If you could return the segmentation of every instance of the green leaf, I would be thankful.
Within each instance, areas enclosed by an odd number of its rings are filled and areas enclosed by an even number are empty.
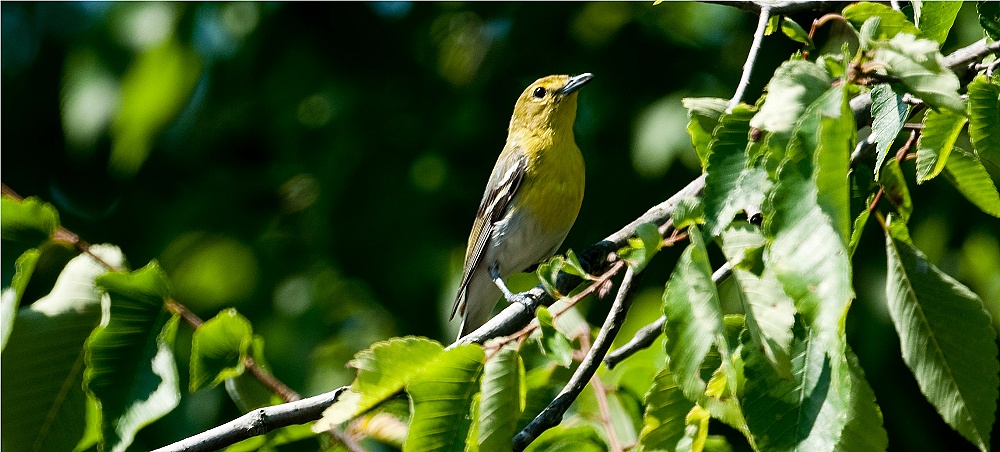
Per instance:
[[[251,452],[274,451],[276,447],[317,436],[311,430],[308,425],[302,424],[300,425],[293,425],[275,430],[259,436],[254,436],[250,438],[239,442],[223,449],[224,452]]]
[[[641,271],[658,251],[662,247],[663,239],[656,225],[649,223],[642,223],[636,229],[636,237],[628,239],[629,245],[619,250],[618,255],[631,267],[637,272]]]
[[[404,451],[464,451],[471,419],[469,413],[473,397],[478,393],[480,376],[483,370],[485,356],[482,348],[475,344],[467,344],[443,351],[406,384],[406,390],[412,400],[412,415],[409,432],[403,448]]]
[[[903,173],[896,159],[890,159],[885,165],[879,177],[879,184],[883,187],[884,193],[896,209],[897,212],[904,221],[908,221],[913,209],[911,198]]]
[[[939,44],[935,41],[917,38],[910,34],[898,34],[887,42],[877,42],[874,54],[874,60],[883,63],[888,76],[897,81],[906,88],[897,88],[897,92],[907,91],[922,100],[935,111],[944,108],[956,111],[964,111],[964,106],[958,94],[960,83],[956,75],[946,65],[943,57],[939,52]]]
[[[801,60],[790,60],[783,63],[775,72],[767,87],[768,94],[758,113],[750,121],[751,127],[772,133],[775,146],[781,148],[786,144],[796,123],[808,106],[831,86],[832,81],[825,69],[814,63]]]
[[[882,412],[876,402],[874,392],[866,380],[858,359],[849,346],[846,350],[846,360],[851,381],[850,404],[848,408],[848,420],[843,432],[834,450],[849,452],[855,451],[860,452],[885,451],[888,447],[888,437],[883,424]]]
[[[710,237],[717,237],[739,211],[750,211],[759,210],[764,198],[764,193],[769,189],[766,171],[751,161],[747,153],[750,128],[749,124],[754,115],[754,110],[742,105],[735,108],[732,113],[723,116],[715,133],[716,137],[711,143],[706,172],[706,186],[703,194],[705,214],[705,233]]]
[[[187,101],[200,75],[200,62],[192,49],[187,48],[175,37],[171,37],[158,46],[140,53],[126,71],[121,82],[121,103],[111,125],[112,146],[109,161],[109,172],[123,179],[129,179],[137,173],[148,156],[155,138],[179,112]]]
[[[934,111],[927,111],[923,121],[924,127],[917,142],[917,159],[916,164],[918,185],[935,177],[943,170],[956,141],[967,120],[964,114],[953,111],[944,110],[939,113]]]
[[[244,362],[253,338],[252,327],[249,321],[231,307],[205,322],[194,331],[192,340],[190,389],[192,392],[207,386],[214,386],[230,378],[237,376],[243,373],[245,367]]]
[[[485,363],[481,386],[481,395],[479,413],[478,445],[481,451],[505,450],[511,447],[511,441],[516,431],[517,422],[521,415],[524,404],[525,389],[523,380],[524,368],[517,351],[512,348],[503,348]]]
[[[15,262],[15,273],[11,282],[11,286],[4,289],[0,298],[0,350],[5,348],[13,327],[19,306],[25,290],[41,254],[38,249],[30,249],[21,255]]]
[[[915,377],[923,393],[947,423],[983,451],[989,450],[991,428],[993,424],[1000,383],[1000,364],[997,360],[996,335],[982,301],[977,295],[930,263],[924,255],[911,244],[904,224],[890,217],[886,233],[887,264],[888,268],[886,290],[889,312],[900,338],[902,356]]]
[[[688,120],[687,129],[703,169],[707,166],[709,150],[709,145],[713,139],[713,132],[718,124],[720,118],[725,112],[728,107],[728,100],[715,98],[684,98],[681,103],[688,111]]]
[[[693,452],[700,452],[703,450],[708,437],[708,428],[711,417],[710,413],[700,406],[695,405],[685,418],[686,425],[684,435],[677,445],[677,450],[690,450]]]
[[[872,104],[871,113],[873,120],[871,128],[875,138],[877,157],[875,168],[875,173],[877,178],[893,142],[902,129],[909,114],[910,107],[902,102],[902,96],[894,92],[889,84],[878,84],[871,91]]]
[[[761,277],[736,266],[732,271],[739,289],[740,297],[745,313],[747,328],[754,346],[758,347],[781,378],[791,378],[790,349],[795,311],[794,302],[783,292],[780,284],[774,275],[767,270]]]
[[[1000,217],[1000,195],[997,188],[979,159],[976,155],[955,147],[952,152],[945,167],[945,176],[968,200],[985,212],[996,217]]]
[[[842,323],[849,302],[853,297],[850,263],[846,247],[850,233],[849,194],[847,175],[849,155],[853,145],[854,121],[842,87],[835,87],[818,99],[804,114],[796,129],[783,161],[774,175],[775,187],[764,206],[764,232],[771,240],[767,248],[765,263],[781,283],[785,293],[791,297],[807,325],[814,326],[831,351],[842,349],[844,343]]]
[[[691,225],[700,224],[704,224],[705,220],[705,207],[699,198],[692,196],[681,199],[678,201],[672,214],[673,225],[677,229],[685,228]]]
[[[12,242],[22,244],[26,249],[36,247],[50,239],[59,226],[59,218],[58,213],[54,207],[36,198],[31,197],[18,201],[5,195],[0,200],[0,230],[3,242]]]
[[[646,396],[644,405],[646,406],[640,438],[640,444],[643,450],[675,450],[678,441],[684,436],[686,424],[685,417],[695,404],[686,398],[678,385],[668,367],[664,367],[655,377],[653,384]]]
[[[786,16],[781,17],[781,32],[794,41],[804,44],[806,49],[814,49],[815,47],[809,35],[798,23]]]
[[[907,19],[906,15],[899,11],[893,9],[888,5],[866,2],[859,2],[847,6],[843,11],[843,15],[856,29],[860,29],[869,18],[878,18],[879,22],[878,31],[874,38],[880,40],[890,39],[901,33],[905,33],[919,36],[921,32],[916,26]]]
[[[1000,40],[1000,4],[988,1],[978,1],[977,7],[980,23],[988,36],[995,41]]]
[[[711,278],[712,272],[704,242],[697,227],[693,225],[689,230],[690,243],[681,256],[667,284],[663,301],[663,309],[667,320],[664,329],[666,339],[665,345],[669,366],[688,399],[697,400],[705,393],[706,384],[700,375],[701,366],[712,347],[723,334],[722,316],[719,299],[715,285]]]
[[[940,44],[944,43],[954,23],[963,2],[959,1],[927,1],[917,0],[912,3],[914,10],[914,21],[917,27],[922,31],[925,38],[936,41]]]
[[[1000,174],[1000,85],[989,80],[983,74],[975,78],[968,86],[968,91],[970,108],[969,121],[969,134],[978,155],[986,164],[990,165],[994,174]]]
[[[0,432],[5,450],[73,450],[84,435],[86,426],[87,398],[82,386],[84,371],[84,343],[101,321],[101,293],[95,288],[94,279],[108,270],[88,254],[82,254],[71,260],[63,269],[49,294],[19,310],[0,363],[0,408],[4,414],[0,419]],[[117,248],[105,245],[94,245],[89,249],[107,263],[120,264],[124,258]]]
[[[547,356],[556,363],[564,367],[568,367],[572,364],[573,346],[569,339],[555,328],[554,319],[550,311],[544,306],[539,306],[536,311],[536,316],[539,322],[540,329],[541,333],[538,339],[540,348],[545,356]]]
[[[770,363],[755,347],[745,344],[742,348],[745,361],[744,371],[746,379],[742,401],[748,427],[760,450],[775,451],[834,451],[848,418],[850,385],[846,362],[832,359],[824,352],[823,339],[798,324],[791,347],[792,379],[782,378],[775,373]]]
[[[349,389],[337,401],[324,411],[322,418],[314,424],[313,431],[318,433],[326,431],[361,414],[391,397],[403,389],[408,382],[422,369],[437,358],[445,350],[442,345],[428,338],[412,337],[395,338],[374,344],[369,348],[358,353],[347,365],[358,370],[358,375]]]
[[[122,451],[129,446],[138,430],[161,417],[177,406],[180,398],[177,372],[172,350],[179,317],[170,315],[164,308],[164,302],[169,293],[167,276],[154,261],[143,268],[131,273],[108,273],[97,278],[96,284],[107,292],[101,307],[103,311],[101,325],[95,330],[86,343],[86,369],[84,380],[87,391],[99,401],[102,415],[103,443],[105,450]]]

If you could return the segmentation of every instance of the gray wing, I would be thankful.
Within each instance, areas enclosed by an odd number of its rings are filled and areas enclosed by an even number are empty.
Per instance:
[[[468,246],[464,266],[464,272],[457,296],[452,309],[451,318],[460,310],[464,311],[464,307],[462,302],[472,276],[478,268],[491,241],[495,224],[504,218],[510,206],[520,187],[527,169],[527,162],[522,152],[504,152],[500,157],[494,169],[480,205],[468,242]],[[499,170],[507,167],[506,171]]]

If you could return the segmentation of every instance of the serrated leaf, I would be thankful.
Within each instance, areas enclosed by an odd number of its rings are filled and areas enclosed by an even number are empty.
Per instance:
[[[851,381],[850,403],[848,409],[848,421],[834,450],[848,452],[864,452],[885,451],[888,447],[888,436],[883,424],[882,413],[876,401],[874,392],[866,380],[858,359],[849,346],[846,350],[847,366]]]
[[[896,209],[896,211],[904,221],[908,221],[913,209],[911,197],[902,171],[897,160],[891,159],[885,165],[880,175],[879,183],[882,187],[887,198],[893,205]]]
[[[805,112],[795,131],[783,161],[774,175],[775,187],[765,204],[764,232],[771,240],[767,248],[765,263],[781,283],[785,293],[795,301],[796,308],[808,325],[815,327],[832,352],[844,345],[842,322],[849,302],[853,297],[850,263],[846,247],[850,234],[849,195],[847,172],[849,154],[853,145],[854,120],[846,101],[843,87],[836,87],[827,92]]]
[[[483,349],[478,344],[468,344],[446,350],[440,354],[407,383],[406,390],[412,400],[412,414],[409,431],[403,451],[464,451],[471,419],[469,413],[473,397],[477,394],[485,357]]]
[[[191,355],[191,369],[190,388],[192,392],[207,386],[214,386],[230,378],[238,376],[243,373],[245,366],[244,362],[253,339],[252,327],[249,321],[234,309],[231,308],[221,312],[198,327],[193,333]]]
[[[516,424],[521,415],[524,404],[522,386],[523,364],[516,350],[512,348],[504,348],[486,362],[482,378],[479,414],[478,445],[481,451],[496,451],[509,449],[516,430]]]
[[[169,293],[167,276],[155,261],[132,273],[107,273],[97,278],[96,283],[106,294],[102,303],[102,322],[87,341],[85,387],[98,401],[101,409],[104,450],[123,451],[128,447],[140,429],[171,411],[180,401],[177,372],[172,350],[179,317],[170,315],[165,309],[164,302]]]
[[[742,400],[748,426],[760,450],[775,451],[833,451],[840,438],[848,417],[848,395],[851,389],[845,361],[833,360],[824,352],[823,339],[810,332],[808,328],[797,326],[791,349],[792,379],[784,379],[777,375],[770,364],[758,350],[748,344],[743,347],[746,383]]]
[[[986,32],[989,37],[995,41],[1000,39],[1000,4],[988,1],[978,1],[977,8],[980,24]]]
[[[709,145],[713,138],[713,132],[718,124],[720,118],[725,112],[728,107],[728,100],[716,98],[684,98],[681,103],[688,111],[689,121],[686,128],[691,138],[692,143],[699,158],[702,168],[706,168],[709,151]]]
[[[832,81],[825,69],[814,63],[801,60],[790,60],[783,63],[775,72],[767,87],[768,94],[758,113],[750,121],[751,127],[773,133],[771,139],[776,147],[783,148],[787,142],[796,123],[808,106],[831,86]]]
[[[1000,175],[1000,85],[992,82],[983,75],[978,75],[968,86],[969,108],[969,134],[975,150],[984,163],[991,166],[992,173]]]
[[[921,390],[945,421],[963,436],[983,451],[989,450],[991,428],[993,424],[1000,381],[1000,364],[997,360],[996,335],[982,301],[977,295],[930,263],[925,256],[910,243],[904,224],[890,217],[886,233],[887,267],[886,294],[890,316],[899,335],[902,357],[915,376]]]
[[[780,284],[770,271],[758,276],[749,271],[737,267],[732,270],[741,295],[740,299],[744,307],[747,327],[754,346],[758,347],[772,365],[780,377],[791,378],[790,348],[795,311],[794,302],[783,292]]]
[[[900,33],[905,33],[919,36],[921,32],[916,26],[907,19],[906,15],[899,11],[893,9],[888,5],[866,2],[859,2],[847,6],[843,11],[843,15],[856,29],[860,29],[869,18],[879,18],[878,33],[872,37],[879,40],[891,39]]]
[[[902,129],[909,114],[910,107],[902,102],[902,96],[894,92],[889,84],[879,84],[872,89],[871,94],[872,103],[871,112],[873,120],[871,128],[875,138],[877,157],[875,168],[875,173],[877,178],[889,150],[894,140]]]
[[[422,369],[437,358],[445,350],[442,345],[429,339],[417,337],[404,337],[391,339],[377,343],[355,355],[348,365],[358,370],[358,375],[352,384],[351,389],[342,394],[338,401],[325,410],[321,419],[314,424],[313,431],[318,433],[326,431],[378,405],[403,389],[408,382]]]
[[[665,345],[669,366],[684,393],[689,399],[698,400],[705,391],[706,383],[699,374],[701,366],[712,347],[723,334],[722,316],[718,294],[711,278],[712,272],[704,242],[697,227],[693,226],[689,230],[690,243],[681,256],[669,280],[664,294],[663,307],[667,321],[664,327]]]
[[[994,183],[976,155],[955,147],[950,156],[945,168],[946,179],[953,184],[968,200],[985,212],[996,217],[1000,217],[1000,195]]]
[[[967,120],[964,114],[953,111],[944,110],[939,113],[934,111],[928,111],[923,121],[924,127],[917,142],[916,160],[917,180],[918,184],[922,183],[935,177],[943,170],[956,141]]]
[[[19,311],[0,363],[0,406],[4,415],[0,417],[0,432],[5,450],[73,450],[84,434],[86,425],[87,397],[83,389],[84,361],[84,343],[101,320],[101,294],[94,285],[95,278],[108,270],[88,254],[82,254],[71,260],[63,269],[49,294]],[[106,245],[93,245],[89,250],[106,262],[119,265],[125,260],[117,248]]]
[[[655,376],[652,386],[645,397],[645,413],[643,419],[643,425],[640,435],[640,445],[645,450],[675,450],[678,442],[685,435],[685,417],[695,404],[687,399],[676,382],[669,368],[665,367]]]
[[[964,106],[958,94],[960,83],[956,75],[947,66],[939,50],[939,44],[935,41],[917,38],[910,34],[898,34],[887,42],[878,42],[874,51],[874,60],[884,64],[887,75],[903,86],[897,92],[907,91],[922,100],[933,109],[939,111],[944,108],[956,111],[964,111]]]
[[[739,105],[729,114],[723,116],[715,133],[715,138],[711,143],[706,172],[706,185],[703,196],[705,207],[705,233],[710,237],[717,237],[739,211],[748,211],[759,208],[769,187],[765,170],[754,163],[748,154],[750,123],[755,113],[748,107]]]
[[[912,2],[914,11],[914,21],[916,25],[922,32],[925,38],[936,41],[941,44],[944,43],[954,23],[963,2],[959,1],[924,1],[918,0]]]
[[[685,228],[691,225],[704,224],[705,220],[705,207],[699,198],[692,196],[681,199],[678,201],[672,214],[673,225],[677,229]]]
[[[643,269],[662,246],[663,238],[656,225],[649,223],[642,223],[636,229],[636,236],[628,240],[629,245],[619,250],[617,254],[631,267],[638,272]]]

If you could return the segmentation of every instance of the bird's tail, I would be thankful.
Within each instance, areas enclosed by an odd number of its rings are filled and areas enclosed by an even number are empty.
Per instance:
[[[501,295],[500,290],[489,277],[486,271],[477,271],[470,280],[465,294],[464,313],[460,330],[458,335],[459,339],[479,328],[488,321]]]

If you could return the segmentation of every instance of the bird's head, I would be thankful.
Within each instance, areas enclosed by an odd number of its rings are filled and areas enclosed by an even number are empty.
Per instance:
[[[571,131],[575,117],[577,105],[577,93],[579,89],[592,79],[593,75],[589,73],[584,73],[576,76],[560,75],[552,75],[538,79],[524,90],[520,96],[515,106],[510,125],[510,131],[539,132],[545,130],[558,130],[563,129]]]

